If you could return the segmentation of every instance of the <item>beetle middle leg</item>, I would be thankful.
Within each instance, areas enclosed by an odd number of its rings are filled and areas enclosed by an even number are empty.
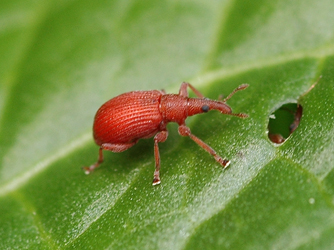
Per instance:
[[[154,147],[155,163],[155,167],[153,183],[151,184],[155,185],[160,184],[160,156],[158,143],[166,141],[166,140],[168,136],[168,132],[167,130],[163,130],[156,134],[154,138]]]
[[[190,128],[189,128],[185,125],[180,125],[178,129],[179,134],[182,136],[188,136],[201,147],[213,156],[215,160],[225,168],[229,167],[230,161],[226,159],[224,159],[216,153],[214,149],[213,149],[208,145],[200,139],[191,133]]]

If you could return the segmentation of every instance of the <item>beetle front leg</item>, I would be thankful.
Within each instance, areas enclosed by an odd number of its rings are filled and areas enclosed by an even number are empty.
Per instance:
[[[184,81],[181,85],[179,92],[179,95],[185,97],[189,97],[189,95],[187,90],[188,86],[195,94],[197,96],[200,98],[205,98],[202,93],[199,92],[201,91],[199,91],[189,83],[185,82]]]
[[[157,185],[161,183],[160,178],[160,156],[158,143],[163,142],[167,139],[168,135],[168,131],[167,130],[163,130],[156,134],[154,138],[154,148],[155,162],[155,166],[154,177],[152,185]]]
[[[178,129],[179,134],[182,136],[188,136],[201,147],[213,156],[215,160],[219,163],[225,168],[229,167],[230,161],[226,159],[224,159],[217,154],[214,149],[213,149],[208,145],[200,139],[191,133],[190,128],[184,125],[180,125]]]

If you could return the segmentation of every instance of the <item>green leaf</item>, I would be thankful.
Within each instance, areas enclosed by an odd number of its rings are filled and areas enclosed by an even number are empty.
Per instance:
[[[16,1],[0,2],[0,249],[334,249],[334,215],[334,61],[334,4],[332,0],[262,1],[107,1]],[[105,160],[101,167],[88,176],[80,168],[97,160],[98,148],[92,138],[91,128],[95,112],[105,101],[121,93],[133,90],[163,89],[176,94],[182,81],[189,81],[208,98],[217,99],[220,94],[228,95],[232,90],[243,83],[251,85],[246,90],[237,93],[228,102],[235,113],[247,113],[249,118],[243,119],[214,112],[187,118],[187,124],[193,133],[216,150],[218,154],[232,161],[230,167],[225,170],[206,152],[188,138],[178,136],[176,124],[170,124],[168,141],[160,144],[162,184],[152,187],[154,166],[153,139],[140,140],[138,144],[123,153],[104,152]],[[268,138],[268,124],[270,115],[286,103],[299,103],[304,108],[299,126],[282,145],[273,144]]]

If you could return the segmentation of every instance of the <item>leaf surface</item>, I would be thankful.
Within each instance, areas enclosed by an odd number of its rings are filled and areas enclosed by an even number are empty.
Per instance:
[[[5,1],[0,3],[0,131],[0,249],[298,249],[334,249],[334,164],[334,80],[334,3],[329,0],[268,1],[109,1],[28,1]],[[193,133],[214,148],[218,154],[231,160],[231,166],[225,170],[208,154],[188,138],[179,137],[176,124],[169,124],[169,140],[160,144],[162,184],[151,186],[154,168],[153,140],[140,140],[137,145],[122,153],[105,152],[105,163],[89,176],[84,174],[81,167],[93,163],[98,156],[98,148],[93,142],[91,130],[94,114],[102,103],[121,93],[134,90],[164,89],[176,93],[182,81],[189,81],[208,98],[217,99],[220,94],[226,96],[241,83],[249,83],[249,88],[237,93],[228,102],[235,113],[247,113],[250,118],[242,119],[213,112],[188,118],[187,123]],[[277,146],[268,139],[267,130],[270,115],[285,103],[299,103],[304,109],[299,126],[283,144]]]

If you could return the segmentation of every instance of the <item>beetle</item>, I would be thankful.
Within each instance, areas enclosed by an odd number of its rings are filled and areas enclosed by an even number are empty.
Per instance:
[[[187,117],[213,110],[217,110],[224,114],[245,118],[249,116],[242,113],[234,114],[232,110],[226,103],[235,93],[248,87],[248,84],[243,84],[236,88],[224,100],[211,100],[205,97],[194,87],[189,83],[183,81],[178,94],[166,94],[165,91],[154,90],[150,91],[135,91],[124,93],[113,98],[102,105],[98,110],[94,118],[93,131],[93,135],[95,142],[100,148],[97,162],[88,167],[83,168],[86,174],[88,174],[98,167],[103,161],[103,150],[108,150],[114,152],[121,152],[126,150],[135,145],[139,139],[149,138],[154,136],[154,144],[155,166],[153,185],[160,184],[160,156],[158,144],[165,141],[169,135],[166,127],[169,122],[174,122],[178,124],[178,133],[182,136],[188,136],[201,147],[213,156],[215,160],[225,168],[229,165],[230,161],[219,156],[216,151],[200,139],[191,133],[190,128],[186,126],[185,121]],[[193,91],[197,98],[190,98],[188,94],[188,87]]]

